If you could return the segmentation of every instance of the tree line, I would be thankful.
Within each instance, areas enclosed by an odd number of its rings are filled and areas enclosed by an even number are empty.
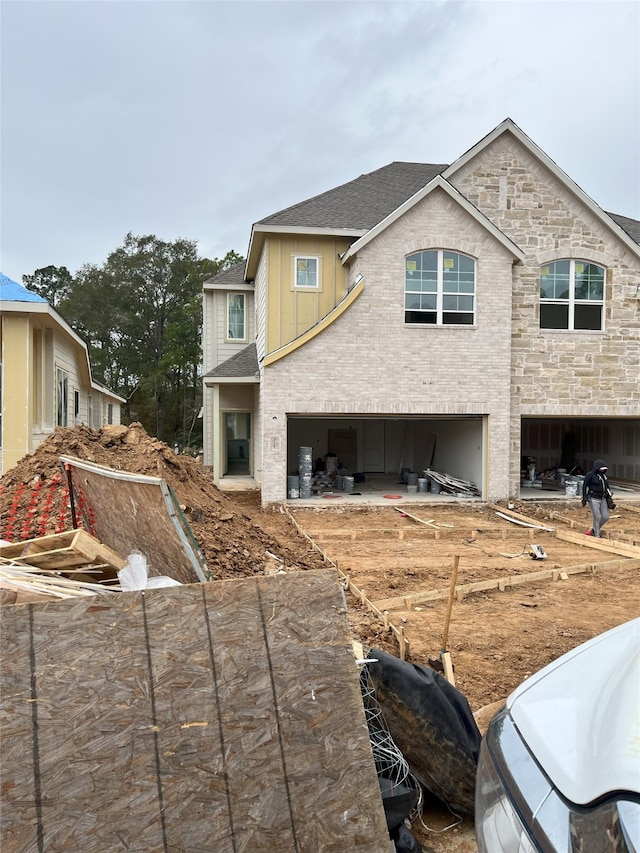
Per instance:
[[[198,256],[196,240],[179,239],[168,242],[151,235],[138,236],[128,232],[120,247],[108,255],[104,265],[84,264],[74,275],[65,267],[48,266],[23,277],[24,285],[46,299],[87,344],[91,361],[93,379],[126,399],[122,412],[123,423],[140,422],[149,433],[168,443],[196,447],[202,440],[201,421],[198,416],[202,403],[202,284],[208,278],[244,259],[231,249],[222,259],[209,260]]]

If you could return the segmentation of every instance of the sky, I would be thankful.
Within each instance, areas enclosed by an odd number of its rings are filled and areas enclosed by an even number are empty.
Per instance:
[[[640,220],[640,3],[636,0],[537,0],[419,0],[285,0],[0,0],[0,270],[16,281],[47,265],[66,266],[73,274],[85,264],[102,265],[128,233],[196,240],[200,257],[223,258],[231,249],[245,256],[254,221],[394,161],[452,163],[509,116],[602,209]]]

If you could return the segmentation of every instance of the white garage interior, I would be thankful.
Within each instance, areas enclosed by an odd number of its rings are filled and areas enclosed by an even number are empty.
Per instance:
[[[486,419],[480,416],[468,417],[412,417],[387,416],[367,418],[359,416],[319,417],[287,415],[287,475],[297,474],[300,447],[311,447],[314,463],[333,453],[351,476],[356,473],[364,474],[365,481],[375,481],[382,488],[397,481],[401,471],[407,469],[421,476],[423,471],[429,468],[472,483],[482,491],[484,487],[485,431]]]
[[[389,415],[373,418],[350,415],[335,417],[300,415],[289,413],[287,417],[287,476],[298,473],[300,447],[312,448],[314,466],[320,466],[327,454],[334,454],[350,475],[361,474],[368,489],[384,490],[401,483],[403,469],[421,475],[427,468],[473,484],[480,490],[482,498],[486,499],[490,460],[487,451],[488,418],[481,416],[458,417],[430,415],[426,417]],[[585,418],[581,419],[525,417],[521,419],[520,450],[510,481],[519,483],[521,497],[534,497],[540,494],[529,487],[530,464],[534,463],[537,480],[544,479],[544,490],[564,490],[564,481],[555,472],[583,473],[591,469],[596,458],[607,460],[610,481],[633,492],[640,489],[640,419]]]

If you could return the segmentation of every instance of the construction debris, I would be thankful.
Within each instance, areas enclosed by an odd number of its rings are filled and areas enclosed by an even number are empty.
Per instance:
[[[452,476],[445,473],[437,472],[431,469],[426,469],[423,473],[423,477],[431,480],[433,489],[433,483],[437,483],[441,490],[460,497],[477,497],[481,496],[481,491],[472,483]]]
[[[60,457],[67,456],[122,472],[162,479],[173,492],[203,555],[212,579],[261,575],[273,560],[265,554],[267,550],[279,557],[284,571],[317,568],[323,563],[314,552],[295,546],[289,547],[244,515],[235,502],[213,484],[211,476],[193,457],[176,455],[168,445],[148,435],[140,424],[135,423],[130,426],[106,426],[97,431],[88,427],[58,428],[30,455],[26,456],[0,479],[0,538],[13,543],[66,532],[73,528],[68,485]],[[80,501],[75,507],[81,526],[91,534],[94,521]],[[94,534],[124,557],[136,547],[150,555],[139,543],[117,546],[93,530]],[[126,513],[130,501],[117,510]],[[166,567],[158,565],[159,573],[166,574]],[[289,526],[284,518],[281,526]]]
[[[113,574],[124,567],[125,561],[120,555],[82,529],[68,531],[12,544],[0,545],[0,561],[10,560],[14,562],[42,568],[59,569],[91,565],[99,563]]]

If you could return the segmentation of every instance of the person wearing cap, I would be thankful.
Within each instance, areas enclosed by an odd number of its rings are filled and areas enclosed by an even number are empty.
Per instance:
[[[592,528],[586,531],[586,535],[590,535],[600,538],[601,529],[609,519],[609,511],[607,499],[612,494],[607,477],[607,466],[604,460],[599,459],[594,462],[592,470],[586,475],[583,482],[582,497],[582,504],[583,508],[588,502],[592,513],[593,523]]]

